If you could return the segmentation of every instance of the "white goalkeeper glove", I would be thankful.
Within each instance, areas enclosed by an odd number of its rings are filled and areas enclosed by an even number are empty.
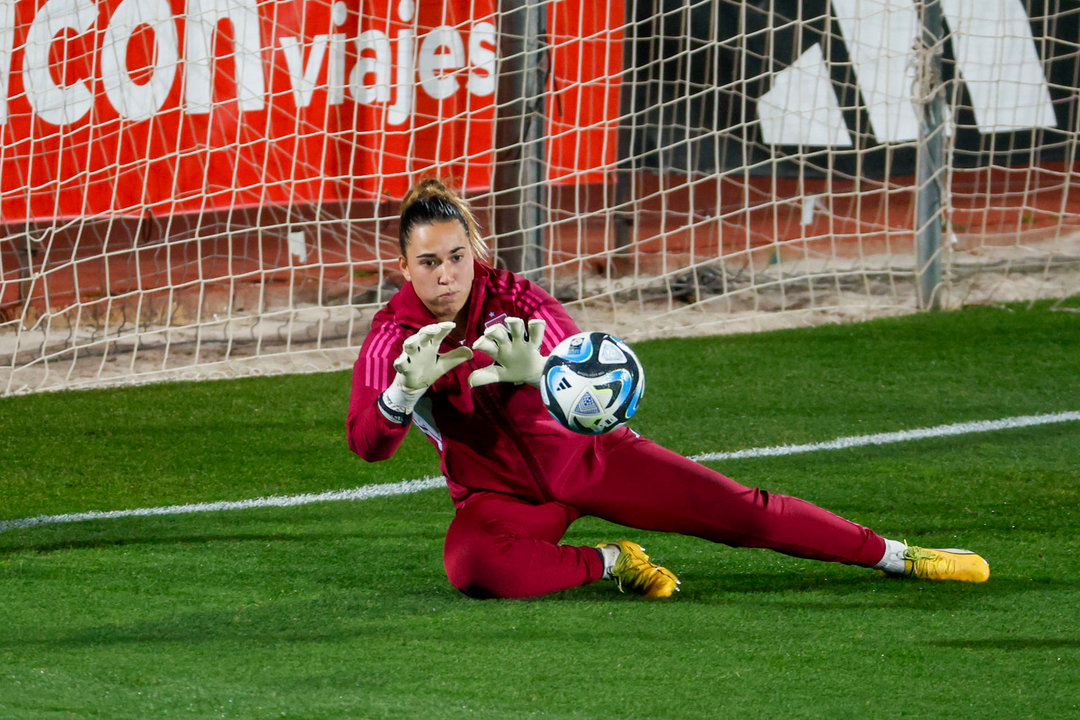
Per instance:
[[[393,363],[397,373],[392,383],[379,397],[379,408],[390,421],[405,424],[417,403],[427,390],[439,377],[472,358],[474,353],[467,347],[460,347],[440,355],[438,351],[443,340],[455,327],[455,323],[448,321],[425,326],[404,341],[402,354]]]
[[[496,364],[475,370],[470,374],[468,382],[471,388],[497,382],[529,383],[539,387],[546,359],[541,353],[540,349],[546,327],[545,320],[531,319],[528,323],[528,338],[525,337],[525,324],[523,319],[512,317],[506,319],[506,325],[496,324],[486,329],[484,334],[473,343],[473,348],[492,357]]]

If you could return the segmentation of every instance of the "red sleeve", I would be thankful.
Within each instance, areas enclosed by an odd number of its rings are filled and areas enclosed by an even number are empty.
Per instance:
[[[389,386],[394,377],[393,361],[400,355],[407,332],[391,321],[376,314],[371,331],[366,338],[353,368],[352,390],[347,420],[349,448],[363,459],[369,461],[383,460],[392,456],[407,434],[410,423],[401,424],[390,421],[379,409],[377,400],[379,395]]]
[[[545,320],[546,324],[545,334],[541,347],[541,353],[546,356],[550,354],[556,345],[564,339],[579,332],[579,328],[560,303],[551,296],[547,296],[546,301],[539,305],[530,316]]]

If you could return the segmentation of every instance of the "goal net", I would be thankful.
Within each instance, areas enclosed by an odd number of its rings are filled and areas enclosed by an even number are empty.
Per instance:
[[[664,335],[731,332],[911,312],[922,306],[1064,297],[1080,290],[1080,195],[1076,165],[1080,71],[1080,7],[1060,0],[649,0],[602,3],[476,0],[367,2],[227,0],[0,0],[0,394],[166,380],[321,370],[349,366],[376,309],[398,288],[397,201],[419,177],[441,176],[472,199],[499,263],[523,270],[565,302],[582,326],[614,331],[629,341]],[[941,13],[943,34],[924,32],[928,6]],[[941,274],[928,297],[918,290],[931,269]],[[925,261],[916,249],[928,238],[934,242]]]

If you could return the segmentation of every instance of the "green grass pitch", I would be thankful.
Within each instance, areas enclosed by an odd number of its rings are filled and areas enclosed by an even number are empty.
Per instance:
[[[581,544],[632,536],[681,576],[684,590],[669,602],[622,596],[607,582],[528,601],[471,601],[448,586],[441,564],[442,536],[453,510],[443,490],[354,502],[57,524],[0,532],[0,718],[7,720],[193,718],[945,718],[1080,718],[1080,422],[1063,423],[878,446],[714,463],[714,467],[744,483],[804,497],[888,535],[926,545],[971,547],[991,561],[992,580],[980,586],[893,581],[866,570],[717,545],[681,536],[633,532],[589,518],[574,525],[567,540]],[[1064,302],[935,313],[865,323],[739,336],[636,343],[650,381],[634,429],[687,455],[821,441],[839,437],[1080,409],[1080,298]],[[370,466],[350,455],[343,436],[350,375],[336,373],[0,398],[0,520],[92,510],[112,510],[326,491],[438,474],[435,452],[415,430],[394,459]]]

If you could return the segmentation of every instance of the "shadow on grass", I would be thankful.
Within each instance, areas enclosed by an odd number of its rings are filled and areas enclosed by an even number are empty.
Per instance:
[[[9,639],[4,644],[14,647],[20,644],[33,647],[80,648],[99,648],[105,646],[154,644],[159,643],[181,643],[194,645],[241,642],[257,646],[261,644],[338,642],[365,636],[377,636],[380,631],[375,629],[361,630],[341,622],[325,622],[325,616],[319,615],[324,622],[298,621],[281,612],[280,608],[265,609],[229,609],[191,613],[181,613],[156,621],[146,621],[93,626],[49,638],[45,632],[37,638],[29,637],[20,642]]]
[[[1080,648],[1080,639],[1076,638],[983,638],[971,640],[937,640],[929,641],[928,644],[935,647],[980,650],[1016,650],[1071,649]]]
[[[159,528],[137,532],[127,532],[123,529],[94,530],[61,528],[14,531],[11,536],[0,535],[0,557],[22,553],[47,554],[68,551],[106,549],[139,546],[182,546],[227,543],[263,542],[300,543],[304,542],[338,544],[355,541],[421,540],[434,534],[441,537],[442,529],[437,527],[416,529],[403,522],[397,527],[384,523],[374,528],[359,520],[346,531],[329,524],[330,529],[314,529],[321,524],[321,519],[308,522],[293,522],[291,531],[265,532],[266,523],[260,523],[260,529],[248,522],[251,532],[236,531],[235,527],[223,526],[221,531],[183,532],[186,528],[179,524],[175,527],[163,525]]]
[[[761,572],[696,579],[684,577],[683,591],[679,599],[705,605],[732,605],[760,607],[848,611],[854,609],[951,609],[969,606],[975,601],[1014,596],[1034,595],[1048,592],[1074,594],[1080,590],[1080,580],[1073,578],[1032,578],[1002,576],[981,584],[917,581],[880,577],[873,573],[862,573],[839,577],[827,574]]]
[[[318,533],[302,532],[300,533],[246,533],[185,535],[177,536],[161,535],[137,537],[120,537],[40,542],[31,541],[0,548],[0,556],[26,552],[45,554],[77,550],[90,550],[137,546],[202,545],[220,542],[229,543],[256,542],[267,543],[275,542],[340,541],[343,537],[341,533],[322,532]]]

